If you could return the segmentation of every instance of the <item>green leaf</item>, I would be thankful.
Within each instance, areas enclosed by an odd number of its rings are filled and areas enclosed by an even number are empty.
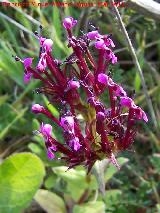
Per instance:
[[[42,146],[41,148],[38,144],[32,143],[31,142],[28,146],[29,149],[34,153],[38,155],[40,155],[43,150],[42,151]]]
[[[105,204],[101,201],[98,201],[94,202],[90,202],[86,204],[80,205],[82,206],[78,205],[75,205],[73,209],[73,213],[105,213]]]
[[[141,80],[138,72],[137,71],[135,78],[134,85],[135,91],[137,94],[140,90],[141,86]]]
[[[6,125],[2,130],[0,134],[0,140],[2,140],[7,134],[9,130],[13,127],[16,122],[22,118],[27,110],[27,108],[24,109],[19,112],[20,113],[16,115],[18,116],[15,116],[13,120],[10,121],[10,123],[7,123],[7,127]]]
[[[53,188],[53,187],[57,180],[57,176],[56,175],[52,175],[50,176],[45,180],[44,184],[46,188],[46,189],[50,189]]]
[[[2,95],[4,96],[0,96],[0,106],[6,102],[6,100],[10,97],[7,95]]]
[[[45,104],[48,109],[53,115],[54,116],[57,118],[59,117],[59,113],[57,109],[55,108],[56,107],[51,104],[50,103],[47,98],[48,97],[43,96],[43,101],[44,99]]]
[[[114,174],[118,172],[117,168],[111,164],[110,163],[105,173],[105,182],[107,182],[111,179]],[[128,159],[126,158],[121,157],[117,159],[118,162],[120,166],[121,166],[128,162]]]
[[[19,153],[21,154],[16,154],[11,156],[5,160],[4,161],[0,166],[0,212],[7,213],[17,213],[28,206],[32,200],[33,197],[36,192],[40,186],[42,182],[45,172],[44,167],[41,161],[36,155],[29,153]]]
[[[54,167],[53,169],[54,173],[58,175],[60,177],[67,182],[67,190],[68,192],[75,201],[76,201],[80,198],[84,191],[84,190],[89,188],[92,189],[96,190],[98,187],[95,177],[92,175],[88,178],[87,179],[86,172],[84,169],[77,170],[79,169],[72,169],[68,170],[67,171],[68,167],[62,166],[58,167]]]
[[[150,160],[153,166],[154,166],[158,173],[160,173],[160,154],[156,154],[156,152],[151,158]]]
[[[40,189],[41,190],[38,190],[34,198],[44,210],[48,213],[65,213],[66,211],[64,202],[61,197],[60,197],[53,193],[49,191]]]
[[[120,201],[120,197],[122,193],[121,190],[114,189],[112,190],[107,190],[106,192],[106,196],[105,194],[104,200],[106,201],[107,207],[109,207],[113,205],[114,205]]]

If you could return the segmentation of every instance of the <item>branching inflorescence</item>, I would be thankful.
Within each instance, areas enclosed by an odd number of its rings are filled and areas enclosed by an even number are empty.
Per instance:
[[[63,63],[53,57],[52,50],[53,41],[36,34],[40,44],[40,53],[38,65],[34,70],[31,66],[32,64],[32,58],[26,58],[22,60],[16,56],[16,61],[21,61],[24,65],[24,82],[28,83],[31,78],[40,79],[44,84],[43,88],[38,89],[38,91],[50,97],[51,103],[57,104],[62,108],[59,118],[54,117],[54,115],[41,105],[35,103],[32,107],[32,112],[36,114],[44,114],[61,128],[63,132],[64,142],[58,142],[52,135],[52,126],[49,124],[41,124],[39,131],[42,135],[44,139],[48,154],[50,159],[56,158],[54,153],[62,153],[61,159],[65,161],[69,168],[79,165],[85,165],[89,171],[97,160],[108,158],[116,167],[120,168],[115,157],[118,152],[125,150],[132,144],[136,133],[136,129],[135,125],[138,120],[148,121],[147,117],[144,111],[134,103],[134,101],[130,98],[122,87],[113,81],[109,73],[109,64],[115,64],[118,60],[112,50],[115,46],[110,35],[100,35],[98,28],[77,38],[72,33],[72,29],[78,22],[71,17],[66,17],[63,22],[63,25],[68,34],[68,48],[72,48],[73,52]],[[107,88],[110,106],[108,108],[100,101],[100,97]],[[92,43],[98,52],[98,60],[94,59],[89,49]],[[78,115],[83,116],[83,124],[79,123]],[[81,88],[86,98],[82,98],[80,91]]]

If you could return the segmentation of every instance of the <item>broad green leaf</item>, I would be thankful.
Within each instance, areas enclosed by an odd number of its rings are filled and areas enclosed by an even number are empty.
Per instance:
[[[7,213],[18,213],[29,205],[34,195],[40,186],[42,182],[45,172],[43,164],[39,158],[35,155],[30,153],[19,153],[21,154],[16,154],[11,156],[3,161],[3,162],[0,166],[0,212]]]
[[[60,197],[54,193],[51,192],[46,190],[39,189],[36,194],[34,198],[44,210],[48,213],[65,213],[66,211],[65,205],[64,202],[61,197]]]
[[[118,172],[117,168],[111,164],[110,163],[105,173],[105,180],[106,182],[110,180],[114,174]],[[128,162],[128,159],[126,158],[121,157],[117,159],[118,162],[120,166],[121,166]]]
[[[67,171],[68,167],[62,166],[58,167],[54,167],[52,171],[67,182],[67,189],[68,193],[72,196],[72,198],[76,201],[80,198],[84,191],[84,190],[90,188],[90,189],[94,189],[96,190],[98,188],[96,180],[94,176],[92,175],[88,178],[87,179],[86,172],[84,169],[79,170],[77,169],[72,169],[68,170]]]
[[[105,213],[105,204],[101,201],[97,201],[95,202],[90,202],[86,204],[80,205],[75,205],[75,207],[73,209],[73,213]]]

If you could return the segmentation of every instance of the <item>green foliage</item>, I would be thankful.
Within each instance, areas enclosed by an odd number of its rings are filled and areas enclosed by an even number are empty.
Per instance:
[[[89,202],[80,206],[81,205],[76,205],[73,210],[73,213],[85,213],[83,212],[88,213],[92,213],[90,212],[95,213],[105,213],[105,207],[104,203],[100,201],[95,201],[97,202]]]
[[[0,166],[0,212],[7,213],[17,213],[28,206],[30,203],[34,195],[42,183],[45,173],[44,166],[40,159],[34,155],[30,153],[22,153],[18,154],[15,154],[4,160]]]
[[[66,213],[66,210],[64,202],[59,196],[54,193],[53,193],[49,191],[40,189],[39,191],[38,189],[38,191],[34,197],[34,198],[47,213]]]
[[[73,200],[78,201],[86,189],[95,190],[98,188],[96,180],[94,176],[92,175],[87,177],[86,175],[86,171],[82,168],[81,167],[78,169],[74,169],[66,170],[69,168],[62,166],[60,167],[55,167],[53,168],[53,172],[59,177],[66,181],[67,185],[67,187],[66,192],[71,196]]]
[[[109,164],[106,170],[105,175],[104,177],[106,182],[108,182],[113,176],[115,174],[118,172],[117,168],[115,167],[111,164]],[[121,157],[117,159],[118,162],[120,166],[121,166],[129,161],[127,160],[129,159]]]

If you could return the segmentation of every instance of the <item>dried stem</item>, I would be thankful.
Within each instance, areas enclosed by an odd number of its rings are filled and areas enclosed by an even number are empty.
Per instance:
[[[113,6],[114,11],[119,23],[119,25],[122,31],[128,45],[128,48],[130,52],[134,63],[139,73],[141,80],[143,88],[143,89],[145,96],[150,112],[153,122],[154,126],[157,128],[158,125],[157,122],[155,114],[153,107],[152,102],[148,93],[147,88],[144,77],[143,72],[141,68],[135,51],[131,41],[129,37],[128,33],[123,22],[120,14],[116,6],[115,5],[114,0],[110,0],[110,2]]]

